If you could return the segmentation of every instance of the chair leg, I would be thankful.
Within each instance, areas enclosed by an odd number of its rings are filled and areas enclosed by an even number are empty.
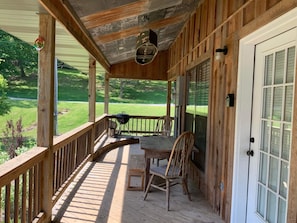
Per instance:
[[[166,198],[167,206],[166,204],[167,211],[169,211],[170,205],[169,205],[170,191],[170,183],[168,179],[166,181]]]
[[[154,174],[152,174],[150,178],[144,195],[144,200],[145,200],[149,191],[152,181],[154,177]]]
[[[188,198],[191,202],[191,199],[192,201],[191,196],[188,189],[187,180],[185,179],[182,180],[182,184],[184,192],[184,193],[188,195]]]

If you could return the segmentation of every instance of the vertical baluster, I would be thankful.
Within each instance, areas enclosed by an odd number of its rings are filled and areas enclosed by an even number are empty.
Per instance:
[[[22,176],[22,202],[21,219],[21,223],[25,223],[26,221],[26,209],[27,193],[27,173],[24,173]]]
[[[58,190],[60,186],[60,175],[61,171],[60,173],[61,166],[60,168],[61,161],[60,163],[61,155],[61,150],[57,150],[59,151],[56,151],[56,161],[57,165],[56,172],[56,183],[57,181],[56,186],[56,190]]]
[[[11,208],[10,201],[11,185],[9,184],[4,188],[6,188],[5,197],[5,223],[10,223],[10,214]]]
[[[32,221],[33,205],[33,170],[32,167],[29,171],[29,187],[28,191],[29,189],[28,202],[28,222],[31,222]]]
[[[56,152],[54,152],[53,157],[53,193],[54,195],[57,189],[57,156]]]
[[[15,180],[14,191],[14,223],[18,223],[19,209],[19,178],[18,176]]]
[[[37,204],[37,214],[41,211],[42,205],[42,191],[41,186],[42,182],[41,184],[42,178],[43,176],[42,175],[44,172],[44,165],[43,161],[41,162],[37,165],[38,172],[37,183],[38,187],[37,196],[38,201]]]
[[[61,157],[60,161],[61,165],[60,174],[60,179],[61,185],[64,183],[66,175],[65,177],[65,166],[66,152],[65,154],[67,146],[66,144],[61,150]]]
[[[38,180],[39,172],[37,166],[34,166],[34,196],[33,201],[34,199],[34,204],[33,208],[34,208],[33,216],[36,216],[38,213],[38,191],[39,189],[38,184],[39,186],[38,182],[39,184]]]

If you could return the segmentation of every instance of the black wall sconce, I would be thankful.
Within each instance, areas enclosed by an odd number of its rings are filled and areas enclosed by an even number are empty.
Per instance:
[[[220,48],[216,49],[215,54],[215,59],[219,61],[221,61],[224,57],[226,54],[227,56],[228,50],[227,46],[224,46],[224,48]]]
[[[234,107],[234,94],[227,94],[225,101],[226,101],[226,107]]]

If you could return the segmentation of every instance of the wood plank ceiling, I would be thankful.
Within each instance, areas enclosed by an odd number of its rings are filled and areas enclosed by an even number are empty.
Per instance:
[[[25,35],[31,32],[19,32],[21,25],[16,26],[10,22],[14,20],[23,21],[21,17],[18,17],[23,7],[26,12],[30,12],[31,16],[35,16],[35,23],[31,26],[35,26],[34,34],[37,35],[38,26],[38,22],[36,14],[44,10],[39,3],[57,19],[69,30],[71,26],[66,24],[77,25],[83,35],[74,36],[78,42],[73,41],[60,31],[57,32],[57,40],[61,39],[66,41],[60,43],[59,47],[68,46],[73,49],[83,46],[88,50],[86,40],[90,41],[89,46],[95,45],[99,53],[93,52],[97,55],[96,60],[106,69],[111,65],[130,60],[135,58],[136,42],[138,34],[149,29],[153,30],[158,35],[158,51],[167,50],[183,27],[185,22],[201,0],[99,0],[50,0],[27,0],[33,7],[27,10],[22,5],[19,0],[2,0],[1,9],[6,8],[11,15],[0,21],[0,28],[10,32],[23,40]],[[74,67],[80,68],[76,65],[81,62],[77,57],[71,61],[67,53],[68,58],[65,62]],[[56,57],[63,61],[63,53],[66,53],[65,49],[60,52],[58,48],[57,53],[61,55]],[[72,19],[72,23],[66,20],[62,21],[63,18]],[[61,13],[68,11],[69,16],[66,16]],[[73,35],[76,31],[74,29],[69,31]],[[21,24],[26,28],[26,21]],[[86,52],[81,54],[85,58]],[[59,37],[62,33],[65,37]],[[31,37],[31,43],[35,39]],[[24,39],[28,42],[28,37]],[[70,42],[66,42],[68,38]]]
[[[178,0],[174,1],[170,0],[138,0],[140,1],[130,0],[113,1],[107,0],[102,1],[94,0],[88,0],[88,2],[77,0],[67,0],[79,17],[86,28],[111,65],[127,60],[134,59],[137,36],[140,32],[150,29],[157,33],[158,39],[158,51],[167,50],[182,28],[198,1],[192,0]]]

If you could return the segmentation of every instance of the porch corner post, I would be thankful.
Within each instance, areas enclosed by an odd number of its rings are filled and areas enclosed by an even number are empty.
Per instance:
[[[38,104],[37,117],[38,121],[37,130],[37,146],[46,147],[48,148],[46,157],[43,163],[40,176],[41,182],[40,188],[41,192],[40,202],[41,208],[45,215],[45,222],[51,222],[52,213],[53,179],[53,135],[54,127],[53,129],[54,121],[54,87],[55,53],[55,20],[50,14],[39,14],[39,31],[40,37],[44,39],[44,48],[39,51],[38,67],[39,71],[38,78]]]
[[[96,113],[96,60],[90,54],[89,59],[89,84],[88,82],[89,88],[88,96],[89,110],[89,118],[88,116],[89,122],[95,123]],[[92,155],[94,153],[94,149],[95,131],[95,125],[93,125],[92,131],[90,139],[90,151]]]
[[[172,89],[171,81],[168,81],[167,88],[167,105],[166,112],[166,116],[170,117],[171,111],[171,87]]]
[[[104,113],[107,114],[109,113],[109,76],[107,72],[105,74],[105,80],[104,84],[105,88],[104,103]]]

